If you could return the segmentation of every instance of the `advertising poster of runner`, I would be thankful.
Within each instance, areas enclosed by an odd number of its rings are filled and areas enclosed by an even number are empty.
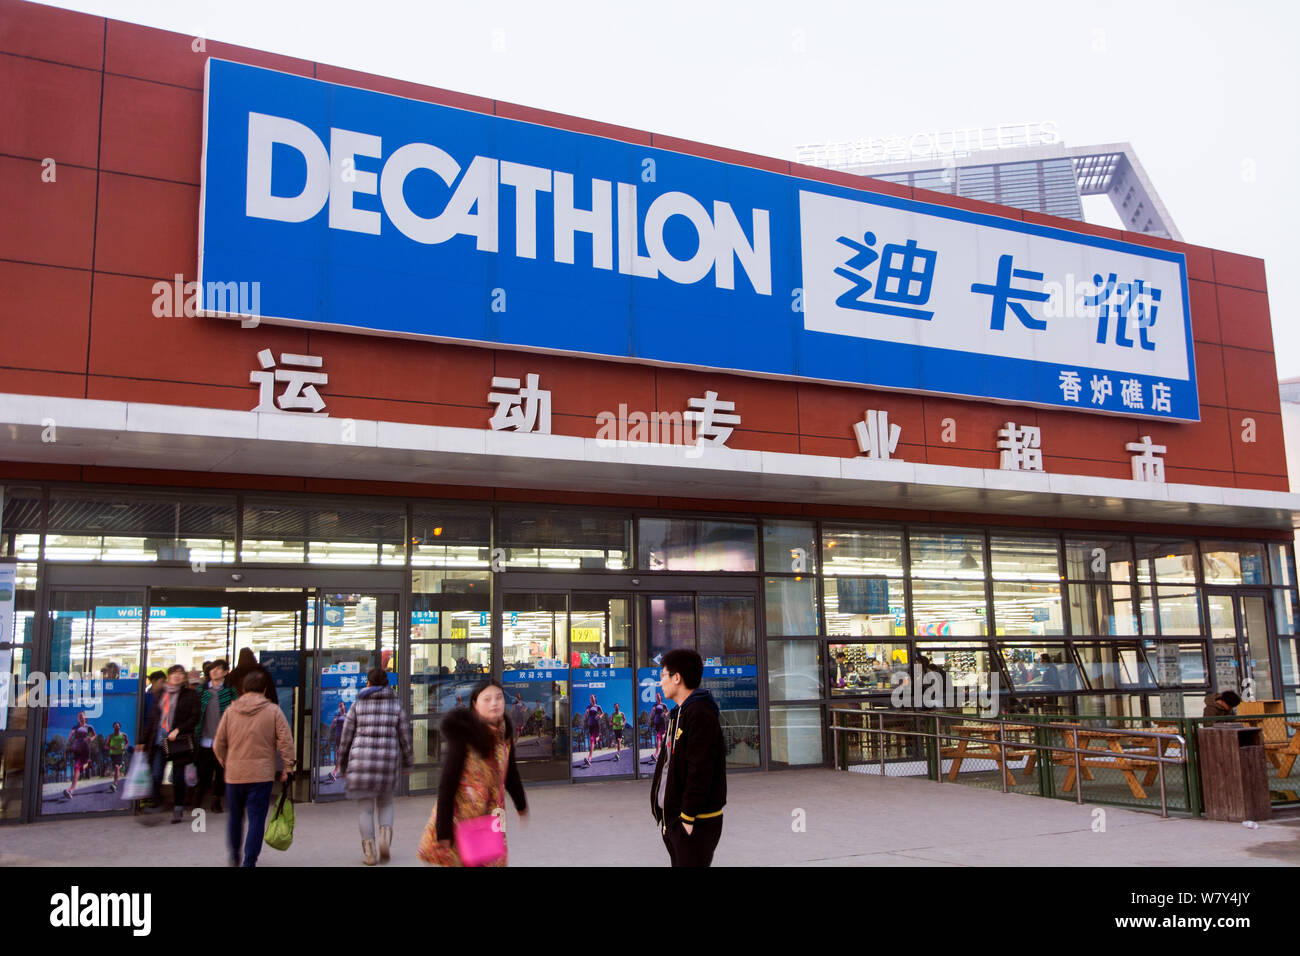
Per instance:
[[[602,777],[634,774],[636,767],[636,749],[634,745],[633,672],[632,668],[585,668],[573,670],[572,687],[573,700],[572,719],[572,776],[576,778]]]
[[[128,806],[117,794],[117,786],[125,775],[133,748],[137,743],[136,715],[140,680],[135,678],[108,680],[70,680],[47,685],[48,714],[42,752],[42,814],[119,810]]]

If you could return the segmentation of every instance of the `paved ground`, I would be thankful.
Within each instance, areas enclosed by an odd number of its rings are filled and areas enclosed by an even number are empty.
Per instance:
[[[1105,832],[1093,832],[1095,806],[918,781],[815,770],[733,775],[717,865],[920,866],[1004,865],[1119,866],[1271,866],[1300,864],[1300,818],[1263,822],[1259,828],[1105,808]],[[532,810],[525,825],[511,811],[508,832],[512,866],[666,865],[666,853],[649,817],[648,784],[635,781],[597,781],[578,785],[534,786],[529,793]],[[206,815],[206,832],[193,832],[191,823],[144,828],[130,818],[57,820],[0,829],[0,865],[138,865],[156,863],[161,848],[175,864],[218,865],[224,863],[225,815]],[[361,866],[355,810],[348,802],[298,806],[296,842],[286,854],[264,848],[262,866]],[[423,797],[397,800],[394,865],[415,866],[414,848],[432,805]],[[801,818],[807,829],[795,831]]]

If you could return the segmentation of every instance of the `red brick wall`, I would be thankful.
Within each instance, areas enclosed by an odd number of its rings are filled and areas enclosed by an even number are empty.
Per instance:
[[[209,41],[196,53],[191,37],[13,0],[0,0],[0,229],[0,316],[6,347],[0,357],[0,391],[249,410],[256,402],[256,388],[247,382],[259,348],[323,355],[330,382],[323,392],[332,416],[487,428],[490,378],[536,370],[552,393],[554,433],[594,437],[602,410],[680,410],[707,385],[734,402],[744,421],[729,442],[731,447],[849,457],[859,454],[851,427],[867,407],[884,409],[904,428],[898,456],[914,462],[997,468],[996,429],[1008,419],[1042,426],[1047,471],[1121,478],[1131,476],[1125,444],[1147,434],[1168,447],[1168,481],[1279,491],[1288,488],[1264,264],[1255,259],[842,174]],[[154,318],[154,282],[194,277],[197,255],[203,66],[209,55],[415,98],[709,157],[1179,251],[1187,255],[1202,421],[1196,424],[1164,423],[635,365],[267,326],[251,331],[214,318]],[[1255,419],[1258,442],[1242,442],[1242,419]],[[939,440],[944,418],[956,419],[956,441]],[[42,182],[43,159],[56,162],[56,182]]]

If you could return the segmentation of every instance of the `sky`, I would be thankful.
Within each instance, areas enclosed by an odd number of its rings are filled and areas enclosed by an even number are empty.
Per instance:
[[[787,159],[800,144],[1052,120],[1070,147],[1129,141],[1185,241],[1265,259],[1279,379],[1300,375],[1300,272],[1289,264],[1300,242],[1287,224],[1300,216],[1300,177],[1292,173],[1300,150],[1300,58],[1294,53],[1300,6],[1289,2],[1215,3],[1150,0],[1126,2],[834,2],[830,0],[719,2],[688,0],[517,3],[372,0],[81,0],[53,5],[525,105]],[[1115,224],[1108,209],[1093,221]]]

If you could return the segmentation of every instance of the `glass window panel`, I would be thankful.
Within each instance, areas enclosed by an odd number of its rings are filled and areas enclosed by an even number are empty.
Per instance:
[[[462,570],[415,570],[412,574],[411,640],[427,640],[488,641],[490,630],[488,618],[491,607],[490,588],[490,572]]]
[[[1105,584],[1097,585],[1071,583],[1069,587],[1071,607],[1071,627],[1074,635],[1134,635],[1138,633],[1136,612],[1131,597],[1132,591],[1130,586]]]
[[[1272,697],[1271,689],[1273,685],[1267,626],[1267,608],[1265,599],[1257,596],[1242,596],[1240,605],[1250,661],[1249,674],[1254,680],[1260,697]]]
[[[821,644],[817,641],[792,640],[767,642],[769,696],[770,700],[815,700],[822,698]]]
[[[1061,635],[1065,633],[1061,605],[1059,584],[1029,583],[994,581],[993,586],[996,627],[999,634],[1012,635]]]
[[[689,595],[667,595],[663,596],[645,596],[644,603],[646,618],[646,632],[648,636],[648,659],[653,659],[675,648],[695,649],[696,632],[694,598]]]
[[[13,820],[21,818],[23,809],[23,791],[25,775],[25,739],[21,736],[10,736],[0,739],[0,819]]]
[[[1231,595],[1209,594],[1206,599],[1209,618],[1209,629],[1212,636],[1219,638],[1231,638],[1235,636],[1236,630],[1236,624],[1233,599]],[[1165,599],[1164,594],[1165,589],[1161,589],[1162,619],[1164,618],[1163,604]]]
[[[1081,662],[1089,684],[1093,690],[1104,690],[1155,687],[1155,678],[1145,658],[1140,652],[1136,643],[1076,644],[1074,648]]]
[[[31,663],[31,648],[19,646],[15,647],[0,647],[0,679],[8,682],[0,686],[0,731],[22,731],[27,729],[30,710],[25,704],[28,691],[27,681]]]
[[[987,634],[985,583],[981,580],[931,580],[919,579],[912,582],[912,597],[915,632],[918,637],[945,637],[982,636]]]
[[[1133,556],[1131,543],[1126,539],[1088,538],[1066,538],[1066,554],[1067,576],[1073,580],[1090,580],[1101,578],[1117,582],[1127,583],[1130,579]]]
[[[1161,635],[1197,635],[1202,633],[1201,614],[1198,588],[1182,588],[1160,587],[1157,595],[1159,604],[1160,630]],[[1235,631],[1229,606],[1227,627]]]
[[[879,577],[859,578],[844,576],[824,579],[827,634],[840,635],[883,637],[902,636],[906,634],[906,622],[904,584],[902,580]]]
[[[1205,647],[1202,642],[1187,642],[1146,640],[1142,643],[1148,659],[1154,670],[1157,684],[1163,687],[1175,687],[1191,685],[1203,685],[1208,682]],[[1200,716],[1199,707],[1194,714]]]
[[[1210,584],[1233,584],[1260,585],[1265,583],[1264,554],[1263,544],[1248,542],[1226,542],[1202,541],[1201,546],[1204,580]]]
[[[40,556],[40,534],[27,534],[19,533],[14,536],[14,555],[21,561],[28,561],[33,562],[38,560]]]
[[[734,709],[723,706],[720,717],[726,751],[726,766],[728,770],[758,767],[760,762],[760,746],[759,712],[756,708]],[[756,679],[750,678],[750,685],[754,688],[751,695],[756,699]]]
[[[1300,669],[1297,665],[1297,653],[1300,648],[1300,639],[1293,637],[1282,637],[1278,639],[1279,659],[1279,667],[1281,675],[1281,680],[1284,685],[1300,684]]]
[[[490,511],[465,510],[456,508],[437,508],[421,504],[413,509],[411,533],[412,565],[417,567],[464,568],[488,568],[491,527]]]
[[[572,511],[507,509],[501,512],[500,542],[507,550],[506,560],[509,568],[531,567],[586,570],[627,569],[631,523],[627,517]]]
[[[1297,603],[1297,596],[1294,587],[1274,589],[1273,594],[1274,599],[1275,623],[1278,633],[1283,634],[1295,633],[1297,621],[1300,617],[1300,607]]]
[[[717,666],[756,665],[755,605],[752,598],[744,596],[720,595],[701,595],[698,599],[700,629],[698,651],[705,660],[717,660]]]
[[[954,689],[963,688],[967,699],[978,698],[981,688],[987,693],[993,675],[997,673],[997,667],[986,643],[978,643],[918,642],[916,646],[916,661],[923,665],[922,656],[928,658],[932,667],[943,669],[944,681]]]
[[[765,521],[763,525],[764,567],[768,573],[817,573],[817,555],[815,539],[815,525],[810,522],[780,521]]]
[[[511,670],[532,669],[553,661],[551,667],[568,667],[570,662],[569,626],[567,594],[534,594],[506,593],[503,597],[503,617],[504,667]],[[483,662],[490,669],[490,656]]]
[[[819,633],[819,626],[814,589],[815,579],[810,577],[792,578],[768,578],[765,585],[767,633],[771,636],[792,636],[815,635]]]
[[[1138,579],[1146,583],[1154,579],[1158,583],[1196,583],[1196,555],[1194,543],[1189,540],[1162,540],[1138,539],[1136,543],[1138,566]]]
[[[1015,644],[999,644],[1000,651],[1007,674],[1017,692],[1039,695],[1086,690],[1085,685],[1074,658],[1063,644]]]
[[[823,525],[822,549],[824,573],[828,575],[883,575],[889,577],[901,577],[903,573],[902,533],[900,529],[851,527],[852,526]]]
[[[899,674],[899,681],[907,676],[909,657],[909,645],[905,643],[863,643],[830,644],[828,648],[828,675],[832,696],[843,696],[870,693],[888,693],[893,686],[894,674]]]
[[[425,715],[435,717],[459,705],[468,703],[469,694],[486,672],[482,670],[484,662],[490,662],[490,644],[485,641],[426,643],[413,642],[410,646],[410,711],[412,715]],[[417,754],[416,763],[437,759],[435,755],[426,757]]]
[[[1293,553],[1289,545],[1281,543],[1274,543],[1269,545],[1270,580],[1272,584],[1290,587],[1294,587],[1296,583],[1296,577]]]
[[[642,518],[639,522],[639,567],[644,570],[753,572],[757,569],[757,527],[747,523],[690,519]]]
[[[406,508],[393,504],[364,505],[359,503],[315,501],[309,504],[271,499],[245,499],[242,559],[248,561],[300,561],[304,543],[310,563],[328,565],[404,564],[406,547]]]
[[[984,561],[983,554],[984,539],[982,534],[951,532],[919,531],[912,530],[909,536],[910,558],[910,573],[914,576],[939,577],[966,579],[984,579]]]
[[[158,562],[187,562],[201,560],[212,563],[234,561],[235,507],[233,498],[178,495],[126,497],[101,492],[68,490],[52,492],[46,542],[46,557],[51,560]]]
[[[990,540],[990,552],[992,567],[992,574],[995,579],[1011,580],[1060,581],[1058,544],[1056,538],[1036,538],[993,535]]]
[[[817,705],[792,706],[788,705],[773,705],[770,709],[771,742],[770,761],[773,765],[793,766],[816,765],[824,762],[822,708]]]
[[[3,492],[3,509],[0,513],[0,528],[6,533],[24,532],[39,533],[41,513],[41,492],[39,488],[14,485],[4,485],[0,487]]]

